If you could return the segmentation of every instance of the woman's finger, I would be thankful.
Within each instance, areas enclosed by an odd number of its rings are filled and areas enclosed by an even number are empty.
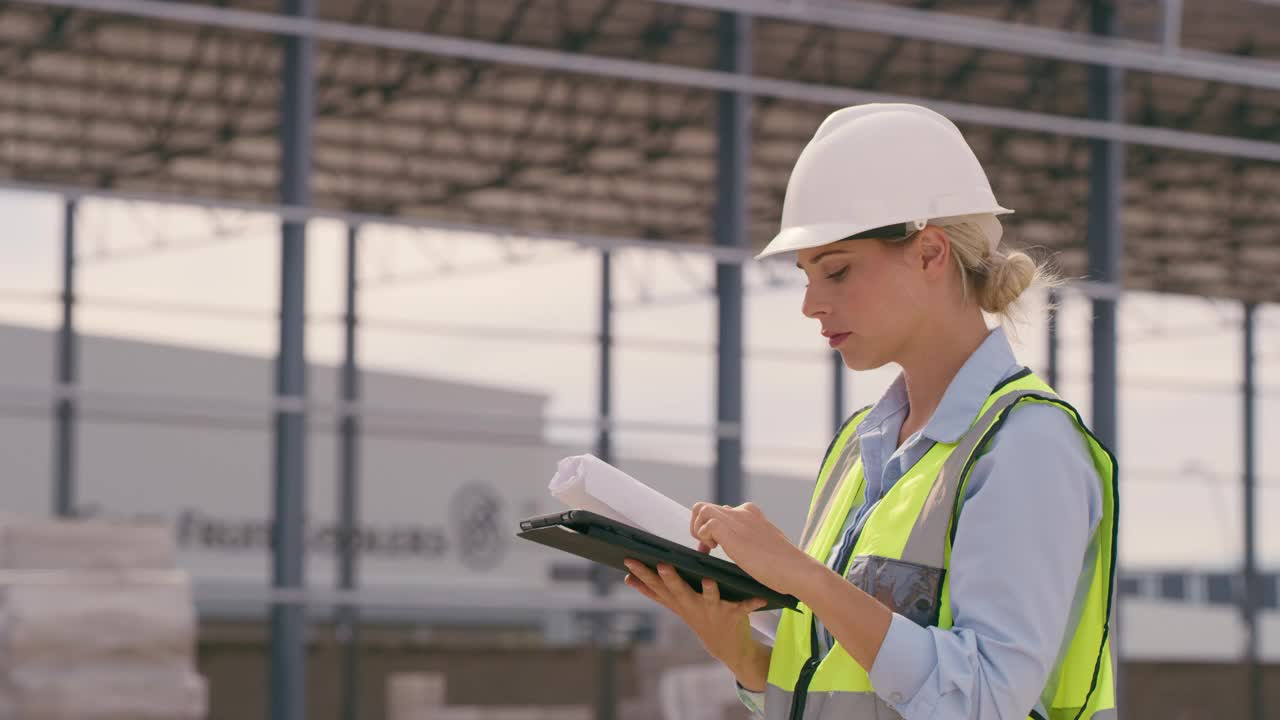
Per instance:
[[[710,579],[704,578],[702,581],[702,595],[705,601],[714,604],[718,604],[721,599],[718,583]]]
[[[696,503],[691,518],[690,531],[692,536],[699,538],[698,529],[713,519],[725,517],[727,506],[715,505],[703,502]]]
[[[716,547],[718,544],[714,536],[715,531],[720,527],[719,519],[712,517],[704,521],[697,529],[694,536],[712,548]]]
[[[650,600],[665,606],[667,605],[648,587],[640,580],[629,573],[624,579],[624,584],[632,588],[643,595]]]
[[[696,537],[696,529],[700,521],[700,516],[702,509],[707,503],[702,502],[697,502],[693,505],[690,520],[690,526],[689,531],[692,536]]]
[[[658,568],[660,579],[665,584],[666,592],[677,602],[686,603],[693,600],[694,591],[678,573],[673,566],[666,563],[659,563]]]
[[[672,600],[666,588],[666,584],[661,577],[641,562],[629,559],[623,561],[631,574],[657,596],[659,602],[669,606]]]

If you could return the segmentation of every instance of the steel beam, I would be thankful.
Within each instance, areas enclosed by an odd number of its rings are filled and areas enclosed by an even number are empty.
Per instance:
[[[74,198],[65,198],[64,204],[61,310],[62,315],[57,344],[57,384],[64,389],[75,387],[77,381],[77,339],[74,325],[75,293],[76,217],[78,201]],[[55,439],[53,451],[54,477],[53,500],[53,515],[60,517],[71,517],[75,515],[76,402],[70,396],[62,396],[55,403]]]
[[[1160,44],[1110,38],[949,13],[869,3],[832,4],[789,0],[662,0],[668,4],[730,12],[744,16],[815,24],[833,27],[1060,60],[1276,90],[1280,89],[1280,63],[1248,60],[1225,54],[1187,50],[1169,54]],[[388,37],[412,34],[335,21],[297,22],[278,14],[146,0],[19,0],[23,3],[107,12],[179,22],[217,25],[242,30],[283,34],[309,34],[316,38],[367,45],[385,46],[379,34],[385,32]]]
[[[328,219],[350,224],[377,224],[393,227],[463,232],[498,237],[525,236],[542,240],[561,241],[599,250],[644,249],[703,258],[722,264],[741,264],[752,262],[756,251],[745,247],[728,247],[657,240],[619,235],[603,235],[557,231],[521,231],[507,226],[452,222],[413,217],[328,209],[280,203],[266,203],[140,191],[111,190],[64,184],[42,183],[0,178],[0,189],[24,192],[56,194],[71,199],[96,198],[121,201],[176,205],[269,214],[287,222],[303,222],[314,219]],[[1120,299],[1126,290],[1119,284],[1085,280],[1069,282],[1063,289],[1081,297]],[[791,288],[797,282],[793,279],[753,289],[758,292]],[[695,293],[672,301],[688,301],[705,299],[705,293]],[[773,258],[762,262],[780,264],[786,261]],[[653,303],[628,303],[628,308]]]
[[[608,463],[613,463],[612,422],[612,389],[613,311],[612,254],[607,250],[600,253],[601,262],[599,357],[599,373],[598,417],[600,421],[595,450],[596,456]],[[604,611],[596,617],[593,638],[599,652],[600,662],[596,712],[596,720],[614,720],[617,716],[616,655],[612,646],[611,635],[612,615]],[[609,595],[613,581],[612,572],[597,564],[592,564],[590,571],[594,594],[600,597]]]
[[[613,447],[611,431],[613,421],[612,410],[613,291],[613,260],[611,251],[605,250],[600,253],[601,271],[599,333],[599,374],[598,397],[598,416],[601,422],[597,437],[595,455],[606,462],[613,462]]]
[[[1090,144],[1090,179],[1087,234],[1089,280],[1119,286],[1123,278],[1121,259],[1123,254],[1122,214],[1124,200],[1125,146],[1119,141],[1094,139]],[[1092,301],[1091,343],[1092,351],[1092,429],[1099,439],[1114,452],[1118,452],[1117,401],[1117,302],[1115,298],[1095,297]],[[1111,122],[1121,122],[1124,111],[1124,78],[1122,70],[1095,64],[1089,68],[1089,117]],[[1122,657],[1120,595],[1114,595],[1111,640],[1115,661],[1114,672],[1117,706],[1123,712],[1127,701]],[[1102,37],[1118,33],[1118,20],[1113,0],[1092,0],[1090,19],[1091,30]]]
[[[158,104],[168,103],[173,91],[138,84],[135,78],[106,77],[93,81],[83,80],[92,68],[108,63],[115,67],[144,64],[157,72],[182,72],[180,63],[150,50],[114,50],[109,52],[70,49],[58,51],[58,64],[26,79],[49,85],[60,93],[55,98],[15,98],[6,106],[24,112],[73,114],[83,109],[75,100],[75,93],[126,94]],[[230,141],[253,137],[272,137],[276,127],[269,96],[249,104],[235,101],[236,113],[250,113],[262,119],[253,123],[237,122],[231,135],[224,134],[224,123],[219,119],[228,102],[216,88],[189,94],[184,104],[184,131],[197,129],[206,137],[167,146],[170,157],[190,157],[209,153]],[[420,128],[412,122],[377,116],[387,105],[355,107],[333,100],[317,106],[317,117],[326,117],[331,140],[336,132],[337,123],[345,123],[347,135],[356,135],[355,126],[376,118],[377,124],[411,134]],[[700,97],[700,90],[674,86],[648,89],[650,100],[668,109],[677,108],[682,117],[662,119],[661,132],[665,135],[700,120],[685,109],[689,95]],[[457,125],[457,117],[482,110],[491,120],[481,124],[491,133],[496,127],[492,120],[527,108],[528,102],[499,98],[470,98],[467,104],[452,106],[446,118],[450,127]],[[102,137],[126,137],[140,123],[136,112],[108,107],[91,109],[96,118],[114,121],[112,133],[103,128]],[[256,77],[251,65],[241,62],[211,61],[201,68],[219,74],[230,86],[251,85]],[[377,77],[349,77],[327,78],[331,96],[350,99],[377,81]],[[423,86],[417,81],[413,92],[401,95],[398,99],[442,101],[458,99],[446,88]],[[648,122],[648,114],[643,108],[628,108],[606,101],[607,115],[641,126]],[[1031,63],[1032,85],[1042,85],[1039,76],[1064,66],[1064,62],[1050,59]],[[758,136],[803,143],[809,136],[808,131],[783,129]],[[573,111],[573,94],[550,100],[550,107],[561,113]],[[1201,100],[1195,92],[1162,90],[1162,103],[1189,96]],[[105,152],[134,152],[136,146],[107,143],[97,145]],[[785,62],[780,77],[789,77],[788,69],[798,67],[805,54],[797,53]],[[561,133],[539,128],[536,135],[560,143],[570,142]],[[846,85],[876,90],[870,70],[861,80]],[[779,98],[763,96],[757,110],[778,105]],[[1185,117],[1164,124],[1170,128],[1185,129],[1191,124]],[[1006,106],[1030,107],[1030,97],[1023,95]],[[866,62],[872,65],[888,55],[885,50],[878,59],[866,51]],[[614,84],[612,90],[637,90],[628,84]],[[489,141],[477,138],[475,150],[483,150]],[[1207,83],[1203,88],[1231,88],[1220,83]],[[467,130],[480,129],[474,120],[465,123]],[[435,61],[432,67],[443,65],[443,58],[427,56]],[[654,149],[660,155],[669,153],[671,148]],[[774,163],[789,172],[790,163]],[[334,49],[319,57],[333,58]],[[599,122],[601,115],[590,118],[590,123]],[[1243,131],[1239,134],[1254,137],[1253,133]],[[471,65],[460,61],[456,67]]]
[[[324,209],[289,203],[266,203],[139,191],[123,191],[89,188],[73,185],[21,181],[0,178],[0,188],[18,191],[58,194],[70,198],[94,197],[108,199],[265,213],[272,214],[287,222],[303,222],[313,219],[330,219],[349,224],[379,224],[388,226],[451,231],[507,237],[516,232],[509,226],[454,222],[372,213]],[[586,233],[529,231],[526,235],[540,239],[571,242],[581,246],[603,249],[641,248],[709,258],[720,263],[741,263],[751,260],[755,253],[747,248],[691,244],[623,236],[609,236]]]
[[[1250,720],[1264,720],[1265,713],[1258,616],[1261,603],[1257,558],[1256,487],[1257,483],[1256,420],[1256,314],[1257,304],[1245,303],[1243,310],[1243,399],[1243,446],[1244,544],[1243,573],[1244,585],[1241,597],[1242,612],[1246,631],[1245,658],[1248,681],[1247,703]]]
[[[1161,40],[1160,47],[1167,54],[1171,55],[1179,52],[1182,18],[1182,0],[1161,0]]]
[[[1088,64],[1101,64],[1121,69],[1275,89],[1280,83],[1278,63],[1250,62],[1240,67],[1236,58],[1225,54],[1189,50],[1169,54],[1162,45],[1119,38],[1100,38],[1087,34],[958,14],[868,2],[835,3],[807,0],[662,0],[672,4],[716,10],[730,9],[756,17],[812,24],[983,49]]]
[[[306,410],[278,411],[275,417],[275,478],[273,498],[273,530],[272,587],[278,590],[305,588],[305,494]],[[314,102],[314,39],[304,36],[282,37],[284,65],[280,131],[281,161],[281,201],[286,204],[300,206],[310,205],[311,138]],[[276,385],[277,397],[303,400],[306,396],[305,317],[306,221],[285,220],[282,224],[280,325]],[[272,605],[269,683],[271,720],[303,720],[306,716],[306,607],[298,602]],[[282,0],[285,13],[304,20],[314,16],[314,0]]]
[[[346,246],[344,336],[344,360],[341,372],[340,405],[340,429],[338,466],[340,470],[338,501],[339,517],[338,590],[353,592],[358,586],[359,533],[359,442],[361,417],[353,409],[360,399],[357,354],[358,305],[358,226],[348,226]],[[359,638],[360,618],[357,606],[343,605],[337,608],[335,627],[341,649],[341,717],[345,720],[359,720],[359,663],[360,649]]]
[[[925,104],[959,122],[1280,162],[1280,143],[1262,141],[999,108],[751,76],[747,73],[733,73],[470,40],[456,37],[386,29],[333,21],[304,20],[277,14],[198,5],[181,5],[150,0],[21,0],[30,3],[118,13],[138,17],[218,26],[225,28],[387,48],[581,74],[694,87],[722,92],[775,97],[823,105],[840,106],[870,102],[913,102]],[[1071,53],[1040,53],[1035,49],[1055,46],[1052,42],[1024,44],[1028,38],[1073,34],[994,22],[995,48],[1086,63],[1109,63],[1116,68],[1150,71],[1275,90],[1280,88],[1280,65],[1237,58],[1204,60],[1187,53],[1171,57],[1155,45],[1148,50],[1145,44],[1069,37]],[[923,16],[911,22],[882,22],[863,29],[912,36],[921,31],[932,38],[946,37],[961,45],[969,18],[939,17],[937,13],[905,10]],[[699,1],[738,8],[737,0],[682,0],[687,4]]]
[[[743,92],[721,92],[717,98],[717,194],[715,224],[715,242],[717,246],[744,249],[749,245],[748,232],[747,179],[750,157],[751,97]],[[717,422],[741,425],[743,418],[743,271],[740,264],[719,263],[715,268],[718,316],[717,397]],[[752,40],[750,18],[732,13],[721,13],[717,19],[718,48],[717,63],[723,71],[736,75],[751,73]],[[736,505],[743,503],[742,437],[718,437],[716,445],[714,500],[717,504]]]
[[[1090,281],[1116,286],[1122,282],[1121,260],[1123,255],[1122,214],[1124,200],[1125,144],[1116,141],[1094,140],[1090,145],[1090,187],[1087,235],[1088,255],[1088,276]],[[1116,303],[1114,298],[1094,297],[1093,302],[1092,346],[1093,356],[1093,430],[1114,452],[1117,440],[1115,387],[1116,377]],[[1089,80],[1089,109],[1091,117],[1118,121],[1124,114],[1124,78],[1121,70],[1101,66],[1090,67]],[[1110,34],[1116,32],[1114,11],[1109,0],[1093,0],[1091,23],[1096,32]]]

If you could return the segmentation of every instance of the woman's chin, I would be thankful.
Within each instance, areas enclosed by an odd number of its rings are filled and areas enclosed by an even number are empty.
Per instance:
[[[844,363],[849,370],[860,372],[874,370],[884,366],[887,362],[865,353],[857,351],[862,348],[853,347],[851,341],[847,341],[838,349]]]

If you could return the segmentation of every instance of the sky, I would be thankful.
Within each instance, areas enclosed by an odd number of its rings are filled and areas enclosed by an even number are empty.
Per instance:
[[[593,416],[596,400],[599,257],[565,242],[499,241],[489,237],[372,226],[363,231],[360,354],[366,367],[544,393],[552,438],[571,444],[589,441],[581,421]],[[1241,552],[1240,307],[1233,302],[1131,293],[1121,302],[1120,437],[1125,562],[1132,565],[1233,565]],[[275,220],[267,217],[89,199],[79,207],[79,331],[266,356],[274,353],[279,254]],[[710,464],[714,445],[706,431],[714,417],[716,304],[705,292],[714,275],[709,261],[646,250],[626,250],[615,255],[615,415],[623,425],[614,438],[622,455]],[[745,319],[745,457],[748,468],[812,475],[832,432],[831,357],[814,321],[801,317],[799,284],[765,287],[761,268],[749,265]],[[62,205],[54,196],[0,191],[5,233],[0,245],[0,323],[53,328],[59,317]],[[1280,568],[1280,453],[1268,438],[1280,438],[1280,311],[1270,305],[1259,311],[1259,492],[1261,558]],[[341,360],[345,227],[319,220],[308,226],[308,355],[313,362],[335,363]],[[1062,307],[1061,393],[1089,418],[1089,305],[1073,293]],[[1043,372],[1046,342],[1042,295],[1035,291],[1025,302],[1026,323],[1016,327],[1015,349],[1023,362]],[[896,374],[895,368],[846,375],[846,407],[851,410],[874,401]],[[679,426],[655,432],[661,422]]]

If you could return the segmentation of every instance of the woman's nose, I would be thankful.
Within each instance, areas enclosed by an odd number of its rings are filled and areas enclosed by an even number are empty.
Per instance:
[[[814,288],[810,287],[805,289],[802,305],[802,313],[807,317],[812,318],[816,318],[829,312],[829,306],[827,302],[819,296],[819,293],[815,292]]]

